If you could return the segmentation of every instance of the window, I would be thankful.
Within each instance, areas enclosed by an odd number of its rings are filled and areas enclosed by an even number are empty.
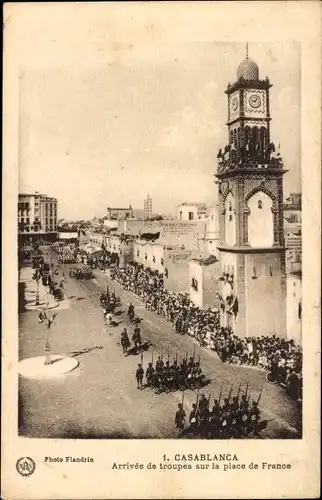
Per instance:
[[[231,214],[229,216],[229,222],[231,222],[233,218]]]
[[[269,275],[272,276],[273,276],[273,273],[271,265],[269,268]]]
[[[168,278],[168,269],[165,269],[164,272],[165,277]]]
[[[229,210],[231,213],[232,209],[232,204],[233,203],[229,202]]]
[[[258,200],[258,209],[262,209],[263,207],[263,205],[262,200]]]
[[[252,279],[257,279],[257,274],[256,267],[253,267],[253,272]]]
[[[180,211],[179,216],[180,220],[182,220],[182,211]]]
[[[194,218],[194,213],[193,212],[189,212],[188,214],[188,218],[189,220],[193,220]]]

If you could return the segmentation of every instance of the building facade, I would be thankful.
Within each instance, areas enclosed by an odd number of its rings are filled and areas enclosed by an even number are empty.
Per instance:
[[[218,247],[222,277],[220,294],[222,317],[222,322],[233,329],[236,334],[242,336],[275,335],[286,338],[286,284],[283,215],[283,176],[285,172],[282,160],[270,138],[270,89],[272,85],[267,77],[263,81],[259,77],[259,69],[256,63],[248,58],[248,53],[246,59],[238,66],[236,82],[228,85],[225,92],[228,98],[228,141],[224,148],[219,150],[218,155],[217,179],[219,203],[220,233]]]
[[[31,242],[37,239],[38,237],[43,240],[54,241],[57,236],[58,214],[58,206],[57,199],[37,192],[30,194],[19,194],[18,199],[18,233],[21,242]]]
[[[107,220],[122,220],[130,218],[134,217],[133,216],[133,210],[130,204],[128,208],[118,208],[108,207],[107,210]]]
[[[180,220],[199,220],[207,218],[207,207],[205,203],[197,203],[185,202],[178,205],[177,210],[177,218]]]

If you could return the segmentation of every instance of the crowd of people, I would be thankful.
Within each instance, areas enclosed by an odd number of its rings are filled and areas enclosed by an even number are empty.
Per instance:
[[[302,349],[291,340],[282,339],[273,335],[272,337],[264,336],[242,338],[235,336],[230,328],[224,328],[220,326],[220,312],[216,309],[202,309],[195,305],[186,293],[172,293],[163,288],[163,276],[156,271],[146,269],[136,263],[130,263],[122,268],[114,268],[111,274],[111,278],[117,280],[125,290],[131,291],[143,300],[147,309],[155,312],[171,323],[177,333],[189,335],[197,340],[201,346],[211,349],[217,353],[222,362],[241,365],[246,365],[277,372],[285,379],[291,374],[297,373],[300,378],[302,369]]]
[[[53,250],[57,253],[57,257],[58,263],[76,263],[78,259],[77,258],[78,253],[77,249],[77,245],[74,243],[69,244],[58,242],[56,242],[52,244],[52,246]]]
[[[230,393],[221,405],[221,394],[219,400],[215,399],[211,409],[210,396],[208,398],[203,394],[197,396],[197,401],[193,404],[188,419],[184,409],[183,402],[178,404],[178,409],[175,414],[175,424],[179,432],[179,436],[188,435],[197,436],[203,438],[209,438],[224,439],[245,437],[251,434],[256,435],[267,426],[267,421],[261,421],[259,403],[261,395],[258,396],[257,400],[250,401],[250,396],[246,393],[239,398],[239,393],[232,398]]]

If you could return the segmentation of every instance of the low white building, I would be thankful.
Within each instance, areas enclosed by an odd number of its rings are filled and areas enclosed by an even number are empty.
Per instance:
[[[184,202],[177,206],[177,218],[180,220],[201,220],[207,218],[207,207],[205,203],[200,203]]]

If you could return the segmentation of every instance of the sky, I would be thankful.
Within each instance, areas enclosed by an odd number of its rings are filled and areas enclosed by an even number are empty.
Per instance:
[[[216,203],[216,186],[214,182],[217,150],[227,143],[227,97],[224,93],[228,83],[236,80],[237,65],[245,58],[245,44],[207,42],[179,43],[107,43],[99,48],[104,57],[97,57],[97,46],[87,46],[84,52],[79,44],[69,64],[59,63],[37,66],[22,65],[19,92],[19,192],[28,192],[36,190],[57,198],[59,217],[67,219],[87,219],[105,216],[107,206],[143,208],[143,201],[148,192],[153,201],[153,212],[176,214],[176,205],[184,201],[204,201],[209,204]],[[270,98],[271,112],[271,140],[280,145],[287,173],[284,178],[285,198],[291,192],[299,192],[301,188],[300,160],[301,156],[301,99],[300,45],[296,43],[250,44],[249,55],[259,66],[260,78],[269,77],[273,85]]]

